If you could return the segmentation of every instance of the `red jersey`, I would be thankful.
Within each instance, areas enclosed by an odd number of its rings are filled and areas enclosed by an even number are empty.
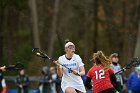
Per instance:
[[[109,88],[113,88],[113,84],[112,86],[110,79],[110,75],[114,73],[112,69],[111,68],[107,71],[104,71],[103,66],[101,65],[94,65],[89,71],[88,70],[87,77],[91,78],[93,82],[93,93],[98,93]]]

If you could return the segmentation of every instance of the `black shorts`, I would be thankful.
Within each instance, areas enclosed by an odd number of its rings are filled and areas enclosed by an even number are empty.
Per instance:
[[[116,93],[116,90],[114,88],[110,88],[105,90],[104,90],[99,93]]]

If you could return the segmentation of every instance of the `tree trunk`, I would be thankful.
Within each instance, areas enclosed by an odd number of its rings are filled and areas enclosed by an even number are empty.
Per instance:
[[[87,64],[86,67],[87,68],[89,65],[91,65],[91,64],[89,64],[88,60],[90,59],[88,58],[89,56],[88,56],[88,53],[89,53],[89,47],[86,46],[89,46],[89,41],[88,41],[89,39],[88,39],[88,35],[89,33],[86,32],[90,30],[87,30],[87,27],[88,27],[88,21],[87,18],[88,18],[88,1],[85,1],[85,16],[84,17],[85,19],[84,19],[84,28],[85,28],[85,31],[84,31],[85,33],[84,33],[84,58],[83,58],[83,61],[85,64]],[[88,65],[88,66],[87,65]],[[86,69],[87,70],[87,69]]]
[[[116,16],[117,15],[113,12],[118,9],[116,8],[118,7],[113,7],[116,5],[115,0],[107,0],[105,1],[103,0],[102,3],[105,15],[105,24],[106,28],[105,29],[108,35],[108,39],[109,43],[111,46],[109,48],[111,52],[118,52],[119,53],[120,48],[119,48],[118,44],[119,46],[120,38],[118,38],[120,34],[119,32],[119,28],[116,26],[118,26],[116,21],[114,20]],[[120,1],[118,0],[117,0],[118,2]],[[116,41],[118,42],[113,42]]]
[[[30,16],[30,20],[31,28],[33,35],[33,47],[38,48],[40,48],[41,50],[40,37],[38,26],[38,18],[37,11],[36,0],[29,0],[28,4],[29,3]],[[38,75],[40,74],[41,67],[43,66],[43,61],[41,64],[40,59],[41,58],[34,57],[34,55],[32,59],[33,63],[30,63],[28,67],[30,68],[28,70],[31,72],[28,74],[33,75],[35,74]]]
[[[29,7],[31,12],[31,16],[30,19],[31,17],[31,22],[33,34],[34,46],[34,47],[41,48],[40,41],[40,39],[38,27],[38,20],[37,11],[36,0],[29,0]]]
[[[137,37],[136,47],[135,50],[134,57],[140,57],[140,51],[139,53],[140,47],[140,18],[139,21],[139,27]]]
[[[140,52],[139,51],[140,50],[140,1],[139,0],[137,0],[137,8],[136,8],[136,12],[138,13],[136,15],[137,15],[137,17],[135,21],[138,21],[138,30],[136,35],[136,44],[135,45],[134,57],[140,57]],[[139,21],[138,21],[139,20]]]
[[[123,33],[123,37],[121,34],[121,38],[123,39],[121,42],[120,46],[122,53],[118,55],[120,55],[120,57],[121,55],[120,60],[122,60],[122,61],[121,65],[124,66],[125,66],[126,63],[127,65],[127,61],[125,57],[122,56],[124,55],[128,54],[127,53],[126,48],[127,50],[126,45],[126,36],[127,36],[125,32],[127,31],[125,31],[126,29],[126,2],[123,0],[122,5],[122,15],[123,13],[122,18],[122,25],[123,29],[121,30],[123,30],[122,35]]]
[[[98,38],[98,0],[94,0],[94,21],[93,19],[94,23],[94,32],[93,37],[94,35],[93,39],[94,43],[93,41],[94,44],[94,47],[93,52],[96,52],[97,51],[97,47],[98,43],[97,44]]]
[[[3,55],[3,34],[4,30],[3,32],[4,29],[3,29],[4,15],[3,16],[4,12],[4,9],[0,7],[0,55],[1,53],[0,58],[0,65],[2,65]]]
[[[8,60],[8,64],[10,64],[14,63],[14,56],[17,56],[15,55],[16,37],[15,39],[16,35],[15,33],[18,31],[19,14],[19,11],[14,7],[8,7],[7,10],[8,8],[7,12],[8,10],[7,14],[8,16],[6,22],[7,20],[6,29],[5,27],[6,30],[6,34],[7,38],[6,43],[7,41],[7,52]]]
[[[56,37],[56,32],[57,28],[56,30],[57,26],[57,16],[59,9],[59,0],[55,0],[54,5],[54,13],[52,21],[52,30],[50,32],[50,41],[48,51],[48,55],[51,56],[52,56],[54,47],[54,45]]]

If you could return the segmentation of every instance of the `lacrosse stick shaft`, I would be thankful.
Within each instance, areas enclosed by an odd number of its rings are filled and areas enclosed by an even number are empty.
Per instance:
[[[127,69],[124,68],[115,73],[115,75],[121,73],[122,73]]]
[[[64,67],[70,71],[74,73],[76,73],[76,75],[81,76],[81,75],[72,70],[66,66],[58,62],[51,58],[46,54],[39,50],[39,48],[36,48],[32,49],[32,51],[35,55],[45,59],[48,59],[57,65],[59,65],[60,67],[60,65]]]

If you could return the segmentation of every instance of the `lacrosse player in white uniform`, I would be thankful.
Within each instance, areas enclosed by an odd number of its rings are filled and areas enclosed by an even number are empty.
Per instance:
[[[75,45],[71,42],[67,42],[65,45],[65,54],[59,57],[58,61],[54,61],[57,63],[58,62],[63,65],[64,65],[70,69],[71,69],[71,70],[69,70],[63,66],[59,65],[57,68],[57,71],[58,75],[62,77],[61,86],[62,89],[64,93],[86,93],[86,89],[85,89],[83,81],[81,77],[81,76],[85,74],[84,64],[83,64],[82,60],[79,55],[78,55],[74,53],[75,51]],[[70,71],[72,70],[73,70],[74,71]]]

